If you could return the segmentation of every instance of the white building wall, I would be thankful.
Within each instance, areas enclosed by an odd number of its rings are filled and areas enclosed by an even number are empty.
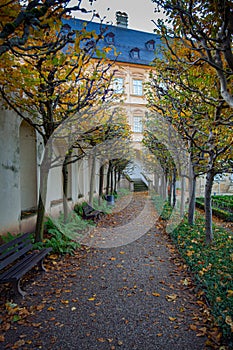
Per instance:
[[[21,212],[20,201],[20,167],[19,169],[20,161],[19,138],[19,127],[21,120],[13,113],[9,111],[0,110],[0,138],[1,142],[0,153],[0,233],[9,231],[12,232],[18,232]]]

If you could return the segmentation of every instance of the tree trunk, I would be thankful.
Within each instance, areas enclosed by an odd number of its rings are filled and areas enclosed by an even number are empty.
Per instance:
[[[114,183],[113,170],[113,166],[111,166],[110,178],[111,178],[110,189],[110,193],[112,196],[114,189]]]
[[[95,153],[93,153],[91,157],[92,163],[91,172],[90,185],[89,202],[90,205],[93,206],[93,199],[94,191],[95,179],[96,163]]]
[[[184,216],[185,208],[185,177],[181,175],[181,197],[180,212],[180,217],[182,218]]]
[[[64,223],[66,223],[68,218],[68,205],[67,201],[68,185],[68,169],[67,162],[69,161],[70,157],[68,154],[65,158],[62,168],[63,180],[63,203],[64,219]]]
[[[101,204],[103,194],[103,190],[104,178],[104,165],[101,165],[100,169],[99,180],[99,197],[98,202],[100,206]]]
[[[173,169],[172,180],[172,207],[174,208],[176,204],[176,168]]]
[[[165,201],[167,198],[167,177],[164,173],[161,178],[161,189],[160,194],[161,192],[161,196]]]
[[[39,194],[39,199],[37,209],[37,218],[35,232],[35,242],[42,242],[43,240],[44,224],[44,220],[45,210],[44,201],[42,198],[41,194]]]
[[[110,185],[110,181],[111,167],[111,161],[109,161],[109,163],[107,172],[107,176],[106,191],[107,196],[109,193]]]
[[[213,235],[212,220],[212,203],[211,195],[214,178],[214,174],[215,175],[213,171],[209,171],[207,174],[206,178],[205,191],[205,225],[206,241],[208,244],[212,242],[214,237]]]
[[[168,202],[171,207],[172,203],[172,199],[171,201],[172,197],[172,178],[169,177],[168,192],[167,191],[168,195],[167,199],[168,197]]]
[[[49,171],[51,163],[51,155],[50,146],[45,146],[44,158],[43,159],[40,170],[40,191],[38,204],[37,213],[37,219],[35,231],[35,241],[40,243],[43,239],[44,231],[44,222],[45,208],[47,193],[47,184]]]
[[[117,193],[117,170],[115,167],[114,172],[114,193]]]
[[[196,191],[196,176],[191,176],[190,180],[189,189],[189,201],[188,218],[188,222],[190,226],[194,225],[195,219],[195,209]]]
[[[121,172],[122,171],[118,170],[117,181],[119,183],[121,179]]]

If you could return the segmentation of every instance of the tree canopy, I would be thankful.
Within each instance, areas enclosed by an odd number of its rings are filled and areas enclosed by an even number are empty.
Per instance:
[[[220,91],[223,99],[233,108],[233,92],[232,88],[233,66],[233,53],[232,49],[233,31],[233,4],[231,0],[214,0],[210,1],[208,0],[202,1],[194,0],[152,0],[156,5],[156,11],[163,11],[165,19],[159,20],[156,24],[160,35],[165,38],[167,47],[172,51],[169,42],[169,38],[175,38],[181,42],[184,46],[190,49],[190,56],[185,58],[185,62],[191,65],[197,65],[201,62],[205,62],[213,68],[217,73],[220,84]],[[176,58],[182,66],[184,58],[176,54]]]

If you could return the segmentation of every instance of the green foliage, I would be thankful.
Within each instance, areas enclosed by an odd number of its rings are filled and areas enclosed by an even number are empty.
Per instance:
[[[160,218],[163,220],[169,220],[170,217],[172,213],[173,208],[172,207],[168,202],[168,201],[163,200],[161,196],[157,195],[153,195],[152,198],[152,200],[158,213],[160,214]]]
[[[121,197],[129,195],[131,192],[129,189],[124,188],[120,188],[117,193],[118,197],[118,198],[122,198]]]
[[[83,213],[83,207],[88,203],[86,202],[81,202],[83,203],[79,203],[75,204],[74,209],[75,213],[81,217],[82,217]]]
[[[83,230],[87,229],[88,223],[80,218],[76,213],[72,212],[69,216],[67,221],[68,222],[64,223],[64,218],[62,214],[58,219],[53,219],[49,218],[45,224],[45,228],[48,234],[48,238],[45,239],[44,242],[35,243],[35,247],[39,249],[43,247],[50,247],[53,249],[53,253],[66,254],[73,254],[76,249],[81,246],[79,242],[82,237]]]
[[[212,214],[219,218],[229,222],[233,222],[233,204],[232,202],[233,196],[213,196],[212,199]],[[204,209],[204,199],[203,197],[199,197],[197,198],[196,199],[196,206],[201,209]]]
[[[104,212],[106,214],[108,214],[112,212],[112,210],[110,206],[109,206],[105,200],[102,201],[100,205],[99,206],[98,199],[96,198],[94,198],[93,203],[93,207],[97,210]]]
[[[1,236],[1,241],[2,239],[3,243],[7,243],[13,240],[17,237],[21,235],[22,235],[22,233],[16,234],[18,235],[13,235],[12,233],[8,232],[6,233],[8,234]]]
[[[196,222],[192,227],[188,225],[187,218],[170,234],[177,245],[179,251],[182,256],[190,268],[194,275],[200,288],[204,291],[209,303],[213,314],[218,324],[221,328],[226,341],[233,346],[233,337],[229,320],[233,320],[233,261],[233,235],[222,228],[214,227],[214,232],[215,240],[213,245],[205,245],[205,238],[204,219],[201,215],[197,215]]]

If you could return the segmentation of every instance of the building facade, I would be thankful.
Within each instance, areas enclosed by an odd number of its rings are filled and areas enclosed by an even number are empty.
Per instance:
[[[0,234],[34,231],[36,218],[36,210],[40,186],[40,167],[43,154],[43,141],[33,128],[19,118],[14,112],[0,108],[0,134],[2,145],[0,152],[1,169],[0,174]],[[99,49],[107,45],[115,48],[118,53],[117,60],[113,53],[113,49],[108,55],[108,59],[114,61],[115,78],[113,87],[116,93],[123,93],[124,104],[133,133],[133,141],[136,148],[140,149],[140,142],[142,138],[143,119],[147,111],[144,93],[144,84],[148,77],[155,51],[159,44],[159,36],[149,33],[127,29],[127,14],[118,13],[116,26],[106,24],[106,32]],[[71,207],[80,200],[88,197],[90,182],[91,163],[89,158],[84,158],[83,160],[69,165],[68,178],[68,199]],[[50,173],[48,181],[48,190],[46,202],[46,214],[58,215],[62,208],[63,193],[61,168],[54,168]],[[77,19],[69,19],[63,22],[73,29],[80,29],[85,22]],[[86,26],[88,30],[99,31],[99,24],[91,22]],[[98,193],[98,175],[96,173],[95,192]]]

